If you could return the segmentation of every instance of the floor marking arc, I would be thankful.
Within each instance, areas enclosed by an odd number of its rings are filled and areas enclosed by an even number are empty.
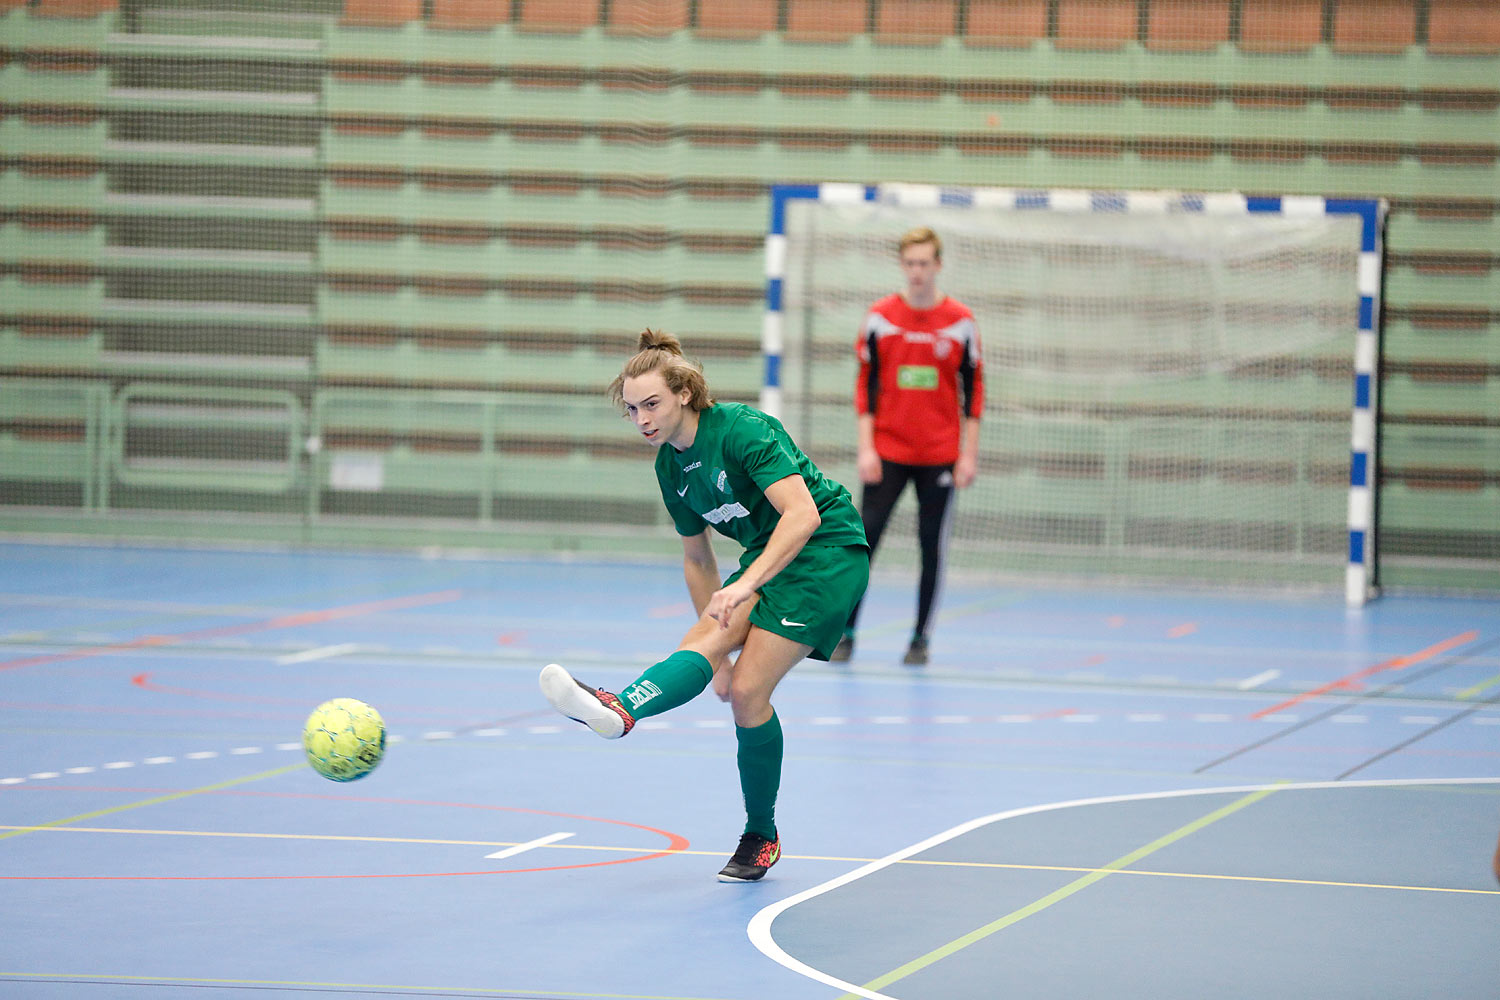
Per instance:
[[[792,907],[849,884],[982,827],[1006,820],[1043,812],[1088,806],[1204,795],[1231,794],[1245,795],[1262,791],[1288,792],[1309,790],[1440,785],[1500,784],[1500,778],[1436,778],[1432,779],[1396,779],[1291,783],[1267,783],[1199,789],[1187,789],[1097,797],[1023,807],[973,819],[764,908],[754,915],[747,926],[747,935],[754,946],[773,961],[802,976],[846,992],[846,996],[862,997],[866,1000],[901,1000],[896,997],[864,988],[812,967],[790,955],[774,939],[771,930],[776,917]]]
[[[1046,895],[866,983],[865,988],[877,989],[898,981],[998,932],[1050,907],[1094,884],[1125,867],[1265,798],[1277,790],[1273,787],[1250,792],[1229,803],[1115,859],[1096,871],[1090,872]]]

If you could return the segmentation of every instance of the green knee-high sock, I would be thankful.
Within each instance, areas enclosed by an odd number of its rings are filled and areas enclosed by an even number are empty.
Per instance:
[[[756,833],[768,839],[776,838],[775,806],[780,784],[783,755],[783,735],[779,719],[773,710],[772,718],[758,726],[749,728],[735,727],[738,743],[737,762],[747,815],[745,833]]]
[[[646,670],[637,680],[622,690],[620,696],[625,706],[633,717],[638,719],[662,713],[686,703],[703,691],[712,678],[713,670],[707,659],[699,653],[689,650],[679,650]]]

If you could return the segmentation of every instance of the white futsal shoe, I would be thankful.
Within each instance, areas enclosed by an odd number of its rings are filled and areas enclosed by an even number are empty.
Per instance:
[[[602,689],[591,688],[576,680],[560,665],[553,663],[544,667],[539,676],[540,689],[552,707],[561,714],[586,726],[605,739],[618,739],[630,731],[635,722],[617,695]]]

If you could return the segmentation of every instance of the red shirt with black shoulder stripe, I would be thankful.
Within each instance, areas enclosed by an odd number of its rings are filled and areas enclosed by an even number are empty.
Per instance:
[[[860,363],[855,395],[856,413],[874,415],[874,440],[877,453],[885,460],[903,464],[931,466],[955,464],[960,452],[962,417],[979,419],[984,403],[982,355],[977,325],[968,307],[948,296],[929,309],[914,309],[898,292],[876,302],[863,321],[856,349]]]

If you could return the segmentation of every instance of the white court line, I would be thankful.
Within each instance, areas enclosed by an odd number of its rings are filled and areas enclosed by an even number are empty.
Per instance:
[[[1251,690],[1281,676],[1281,671],[1277,669],[1269,669],[1240,681],[1235,686],[1240,690]]]
[[[559,832],[519,844],[485,856],[486,859],[503,859],[574,836],[573,832]]]
[[[1500,783],[1500,778],[1440,778],[1436,779],[1396,779],[1357,781],[1327,781],[1285,784],[1277,783],[1119,795],[1067,801],[1020,808],[974,819],[766,907],[756,913],[747,926],[747,934],[753,945],[769,958],[795,973],[867,1000],[897,1000],[901,998],[866,989],[816,969],[794,958],[777,944],[771,934],[771,926],[777,916],[796,905],[848,884],[977,829],[1000,821],[1043,812],[1086,806],[1202,795],[1231,794],[1242,795],[1260,791],[1273,790],[1279,793],[1306,790],[1433,785],[1489,784]]]
[[[274,661],[279,665],[285,665],[335,657],[356,651],[359,647],[353,643],[344,643],[306,650],[277,657]]]

